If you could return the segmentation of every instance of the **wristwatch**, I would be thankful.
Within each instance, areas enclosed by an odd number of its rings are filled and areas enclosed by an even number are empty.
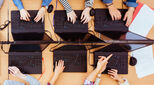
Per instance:
[[[100,78],[102,74],[98,74],[97,77]]]

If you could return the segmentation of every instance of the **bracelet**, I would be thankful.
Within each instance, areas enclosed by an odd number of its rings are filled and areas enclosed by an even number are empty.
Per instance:
[[[108,7],[112,5],[114,4],[112,3],[108,4],[105,5]]]

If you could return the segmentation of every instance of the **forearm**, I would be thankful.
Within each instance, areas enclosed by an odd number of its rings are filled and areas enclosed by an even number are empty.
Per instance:
[[[19,10],[24,9],[23,5],[21,1],[22,0],[13,0],[14,4],[16,5]]]
[[[95,69],[87,78],[87,80],[92,81],[90,82],[95,82],[96,79],[99,72],[99,70]]]
[[[85,0],[85,8],[88,7],[93,7],[94,0]]]
[[[54,75],[50,83],[53,85],[55,85],[55,83],[59,76],[54,74]]]
[[[73,11],[70,5],[67,0],[59,0],[65,9],[68,14],[70,12]]]
[[[43,0],[42,2],[42,6],[49,6],[49,4],[50,4],[52,0]]]

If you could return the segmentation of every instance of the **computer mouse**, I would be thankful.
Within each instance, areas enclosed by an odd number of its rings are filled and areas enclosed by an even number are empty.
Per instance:
[[[47,12],[50,13],[52,12],[54,7],[53,6],[52,4],[48,6]]]
[[[95,9],[93,7],[90,11],[90,16],[94,16],[95,14]]]
[[[132,66],[135,66],[137,63],[137,59],[136,58],[132,56],[130,59],[130,62],[128,63]]]

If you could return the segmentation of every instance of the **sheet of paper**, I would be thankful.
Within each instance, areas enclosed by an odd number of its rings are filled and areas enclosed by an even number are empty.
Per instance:
[[[142,78],[149,75],[154,74],[154,65],[153,50],[152,45],[145,47],[134,51],[130,54],[132,55],[137,59],[137,63],[135,67],[136,69],[136,71],[138,78]]]
[[[146,5],[143,5],[143,6],[140,10],[136,17],[132,23],[129,28],[129,31],[136,33],[145,37],[146,37],[149,32],[154,24],[154,11]]]

